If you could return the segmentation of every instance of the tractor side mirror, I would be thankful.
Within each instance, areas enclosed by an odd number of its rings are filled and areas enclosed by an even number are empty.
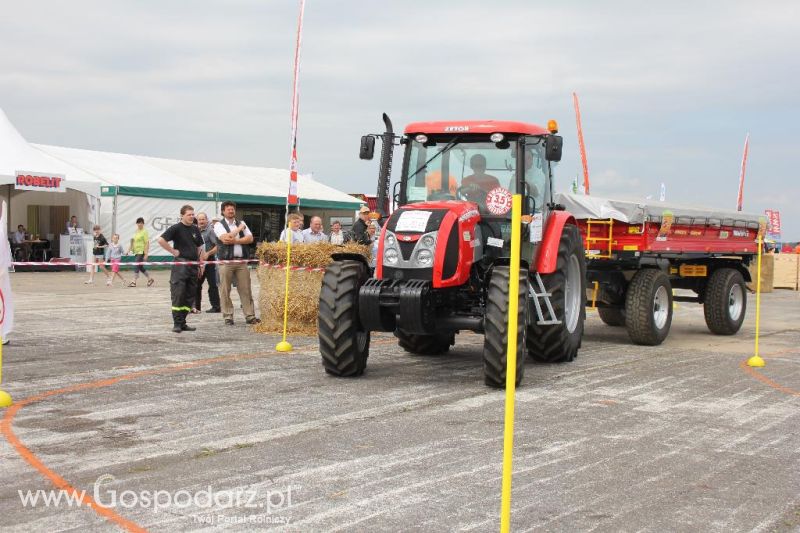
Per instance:
[[[546,140],[546,159],[549,161],[553,161],[557,162],[561,160],[562,156],[563,138],[557,135],[549,135]]]
[[[359,155],[360,159],[365,160],[372,160],[374,156],[375,139],[374,136],[369,135],[361,136],[361,142]]]

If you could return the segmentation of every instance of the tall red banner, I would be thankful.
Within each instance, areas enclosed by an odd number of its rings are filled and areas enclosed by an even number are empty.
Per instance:
[[[577,131],[582,164],[584,179],[584,188],[586,196],[590,194],[588,166],[583,136],[579,104],[577,94],[573,92],[573,98],[576,117]]]
[[[749,148],[749,132],[746,136],[741,167],[739,185],[738,189],[737,204],[737,211],[742,211],[743,203],[743,189],[746,167],[747,160]]]
[[[305,0],[300,0],[300,8],[296,39],[296,44],[294,62],[291,123],[291,129],[290,172],[290,179],[289,190],[287,198],[287,210],[290,205],[297,205],[299,202],[297,183],[298,172],[297,153],[297,131],[299,104],[299,85],[300,57],[302,38],[302,30]]]

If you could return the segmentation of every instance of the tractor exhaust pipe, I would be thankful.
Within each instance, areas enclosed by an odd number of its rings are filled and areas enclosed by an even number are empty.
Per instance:
[[[394,143],[395,137],[391,121],[387,114],[382,115],[386,130],[381,136],[382,142],[382,147],[379,174],[377,193],[377,210],[381,217],[381,223],[388,215],[388,210],[386,206],[389,195]]]

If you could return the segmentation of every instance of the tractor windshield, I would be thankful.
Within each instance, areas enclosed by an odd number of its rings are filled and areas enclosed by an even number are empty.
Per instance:
[[[516,163],[516,142],[494,143],[484,137],[480,140],[455,137],[447,139],[428,140],[424,144],[409,138],[408,157],[403,179],[407,203],[442,200],[468,200],[476,203],[485,214],[510,217],[511,196],[517,192]]]

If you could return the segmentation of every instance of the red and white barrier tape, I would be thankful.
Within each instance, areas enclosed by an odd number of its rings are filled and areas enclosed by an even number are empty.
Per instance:
[[[121,266],[172,266],[176,265],[187,266],[192,266],[214,264],[241,264],[256,263],[264,267],[283,270],[287,267],[284,265],[263,263],[256,259],[239,259],[237,260],[217,260],[200,262],[194,261],[152,262],[154,261],[134,262],[123,262],[117,263]],[[30,266],[53,267],[62,267],[66,266],[81,267],[103,265],[108,267],[112,265],[112,262],[94,263],[54,262],[38,262],[28,261],[26,262],[13,262],[12,266]],[[325,268],[317,267],[291,266],[291,271],[325,272]]]

